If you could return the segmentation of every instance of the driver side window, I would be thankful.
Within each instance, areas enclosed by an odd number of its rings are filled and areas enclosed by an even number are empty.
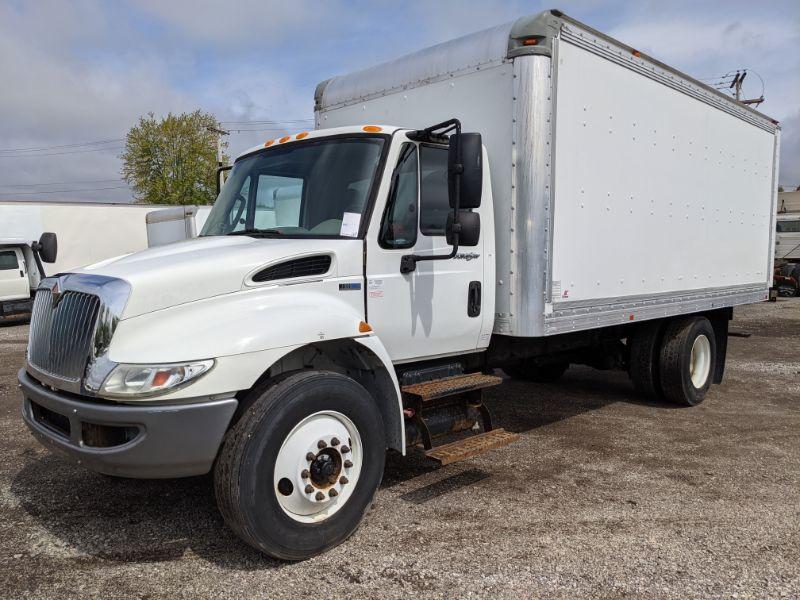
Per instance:
[[[418,167],[417,150],[415,145],[410,143],[403,146],[393,177],[391,191],[381,228],[380,245],[385,248],[397,249],[413,247],[417,239]]]

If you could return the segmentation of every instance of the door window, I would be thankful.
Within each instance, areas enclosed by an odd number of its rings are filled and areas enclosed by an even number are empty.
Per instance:
[[[417,235],[418,162],[415,144],[404,144],[393,177],[392,190],[388,203],[381,231],[380,243],[383,248],[410,248],[415,244]]]
[[[17,258],[16,252],[13,250],[9,251],[5,250],[0,252],[0,270],[15,270],[19,269],[19,264]]]
[[[433,236],[444,236],[448,214],[451,210],[449,205],[447,172],[448,164],[448,150],[444,148],[422,145],[420,149],[420,230],[424,235]]]
[[[800,220],[796,221],[782,220],[784,221],[777,221],[777,232],[782,233],[800,233]]]

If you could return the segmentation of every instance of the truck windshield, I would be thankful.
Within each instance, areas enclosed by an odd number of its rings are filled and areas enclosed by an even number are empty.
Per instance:
[[[332,138],[287,144],[246,157],[236,162],[203,228],[201,236],[232,235],[248,235],[270,237],[358,237],[363,215],[366,209],[384,145],[384,137],[360,136],[349,138]]]

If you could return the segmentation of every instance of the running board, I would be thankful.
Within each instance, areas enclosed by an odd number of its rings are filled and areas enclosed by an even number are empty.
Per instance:
[[[473,391],[480,390],[502,384],[502,378],[492,375],[488,375],[481,373],[470,373],[472,374],[459,375],[401,387],[403,395],[424,402]]]
[[[426,452],[426,456],[437,461],[442,465],[446,465],[463,460],[512,443],[518,440],[520,436],[515,433],[508,432],[501,428],[497,428],[486,432],[470,436],[464,439],[433,448]]]

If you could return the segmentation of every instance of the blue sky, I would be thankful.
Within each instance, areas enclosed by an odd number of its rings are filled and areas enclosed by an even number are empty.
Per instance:
[[[119,179],[121,139],[141,114],[190,111],[199,108],[213,112],[220,121],[281,121],[277,125],[228,124],[229,128],[278,130],[234,132],[229,138],[232,154],[283,132],[311,127],[314,87],[321,79],[391,59],[423,47],[555,6],[536,1],[494,0],[384,1],[239,0],[230,3],[195,0],[63,0],[0,0],[0,161],[0,199],[130,201],[131,195]],[[800,3],[795,1],[637,2],[563,1],[557,8],[698,78],[710,78],[744,66],[751,70],[744,93],[756,96],[762,91],[756,72],[764,79],[766,101],[759,109],[783,123],[781,183],[800,186]]]

